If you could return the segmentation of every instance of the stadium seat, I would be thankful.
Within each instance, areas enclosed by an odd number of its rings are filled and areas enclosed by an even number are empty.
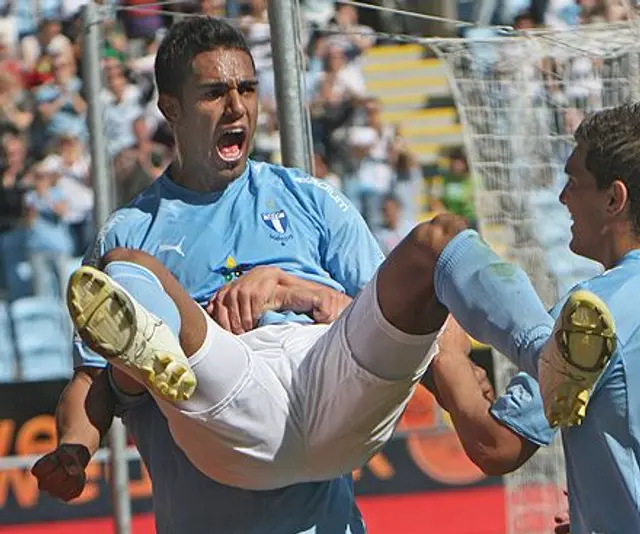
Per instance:
[[[0,301],[0,382],[8,382],[13,381],[15,368],[14,350],[11,330],[11,324],[9,320],[8,307],[5,302]]]
[[[32,286],[31,282],[32,270],[28,262],[24,245],[26,238],[26,232],[22,229],[18,229],[0,234],[0,284],[1,288],[5,294],[4,297],[8,300],[13,300],[28,296],[32,293]]]
[[[28,380],[36,380],[58,378],[70,376],[72,367],[71,362],[71,326],[62,302],[55,299],[43,297],[27,297],[11,303],[11,310],[14,323],[18,351],[21,358],[23,370],[23,379]]]

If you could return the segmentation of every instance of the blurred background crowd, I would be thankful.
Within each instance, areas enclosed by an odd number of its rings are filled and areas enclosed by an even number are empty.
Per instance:
[[[86,0],[0,0],[0,380],[60,377],[70,373],[65,316],[61,301],[67,279],[93,238],[93,196],[87,120],[87,96],[81,68],[83,32],[80,11]],[[412,19],[325,0],[300,0],[305,58],[305,92],[313,133],[315,175],[343,191],[360,210],[386,253],[392,249],[416,222],[444,209],[464,215],[474,224],[473,181],[462,145],[462,131],[442,68],[420,45],[398,45],[384,33],[429,34]],[[153,74],[154,55],[166,31],[176,17],[199,14],[230,17],[243,30],[254,56],[260,82],[260,114],[252,158],[275,163],[280,162],[278,124],[266,0],[188,0],[158,5],[148,0],[112,0],[105,2],[104,39],[102,54],[103,87],[100,97],[107,147],[119,206],[159,176],[173,157],[172,135],[157,108]],[[620,20],[626,16],[624,9],[605,0],[463,0],[458,1],[378,0],[380,5],[489,23],[510,24],[523,30],[539,26],[563,27],[589,22]]]

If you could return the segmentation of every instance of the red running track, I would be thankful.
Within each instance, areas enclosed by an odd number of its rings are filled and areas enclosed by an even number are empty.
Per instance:
[[[357,498],[367,525],[369,534],[424,534],[428,533],[447,534],[505,534],[504,501],[503,489],[500,485],[494,487],[452,491],[362,497]],[[114,534],[111,519],[99,519],[53,522],[42,524],[18,525],[0,528],[0,534],[87,534]],[[134,517],[132,534],[154,534],[153,517],[147,514]]]

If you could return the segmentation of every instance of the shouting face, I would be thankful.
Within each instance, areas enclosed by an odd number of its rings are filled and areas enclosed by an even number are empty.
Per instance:
[[[258,110],[257,81],[251,58],[245,51],[234,49],[219,48],[197,54],[192,62],[190,75],[185,82],[180,97],[161,97],[161,108],[174,129],[180,162],[185,172],[197,172],[211,185],[202,184],[201,189],[212,189],[232,181],[239,177],[244,171],[255,130]]]

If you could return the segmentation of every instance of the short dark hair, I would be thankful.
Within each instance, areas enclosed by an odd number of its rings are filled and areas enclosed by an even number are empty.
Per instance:
[[[629,212],[635,233],[640,235],[640,103],[629,103],[623,105],[595,112],[587,116],[578,127],[574,135],[577,142],[584,144],[587,151],[585,163],[586,169],[594,176],[598,189],[604,189],[617,179],[624,183],[628,191]]]
[[[395,194],[396,193],[391,192],[390,193],[386,193],[382,198],[382,203],[383,205],[389,202],[395,203],[401,210],[403,208],[403,204],[399,197]]]
[[[251,59],[255,71],[255,63],[242,33],[224,20],[205,16],[196,17],[188,17],[172,25],[158,49],[155,61],[155,76],[159,94],[165,94],[180,97],[185,81],[190,74],[193,59],[200,53],[220,48],[229,49],[235,49],[245,52]]]

